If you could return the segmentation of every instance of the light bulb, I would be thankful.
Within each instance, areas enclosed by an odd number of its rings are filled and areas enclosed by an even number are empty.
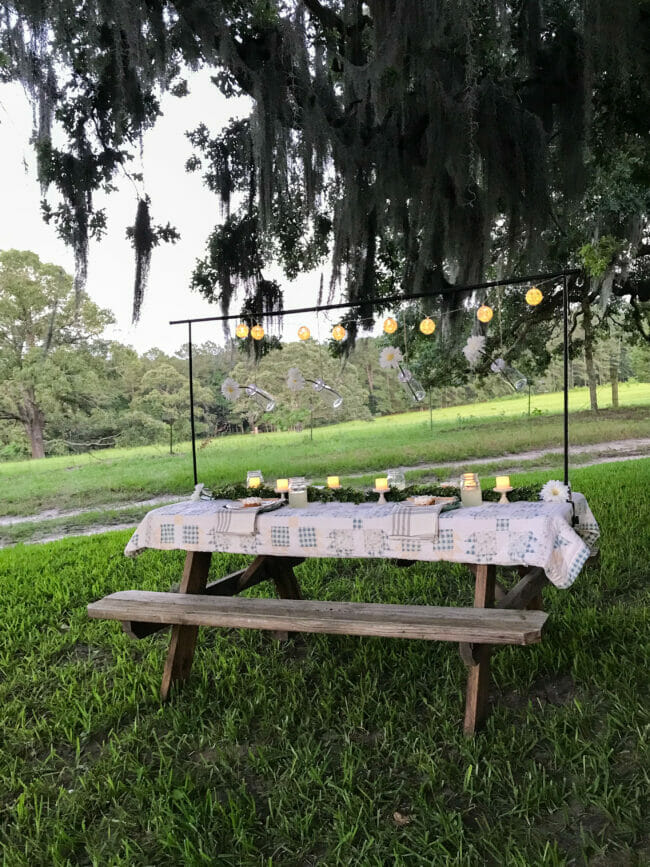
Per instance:
[[[332,335],[333,339],[340,342],[345,338],[347,333],[345,328],[340,324],[334,327],[332,331]]]
[[[384,332],[388,334],[392,334],[398,329],[398,323],[393,317],[389,317],[384,320],[383,327]]]
[[[488,323],[493,317],[493,309],[487,305],[481,305],[477,311],[477,317],[481,323]]]
[[[430,317],[426,317],[426,318],[422,320],[419,326],[421,333],[428,336],[434,333],[436,326],[434,321]]]
[[[251,328],[250,333],[252,338],[257,341],[261,340],[264,336],[264,328],[260,325],[256,325]]]
[[[243,339],[247,337],[249,333],[249,328],[247,324],[243,322],[238,324],[235,330],[236,336],[241,339]]]
[[[310,329],[306,326],[301,326],[298,330],[297,335],[301,341],[307,341],[310,337]]]
[[[542,302],[543,296],[542,292],[536,287],[534,286],[527,291],[525,298],[527,303],[531,306],[536,306]]]

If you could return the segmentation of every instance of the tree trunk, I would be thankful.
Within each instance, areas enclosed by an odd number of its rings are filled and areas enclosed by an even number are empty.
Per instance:
[[[584,332],[584,349],[585,363],[589,389],[590,399],[590,406],[592,411],[598,411],[597,394],[597,383],[594,362],[594,338],[591,307],[587,298],[582,299],[583,326]]]
[[[41,413],[37,410],[37,414],[25,424],[27,434],[30,440],[31,450],[32,459],[45,458],[43,431],[43,418]]]
[[[36,403],[33,393],[29,393],[25,402],[23,421],[25,429],[30,441],[32,459],[45,458],[43,429],[44,427],[44,414]]]
[[[610,340],[610,380],[611,386],[612,408],[619,408],[619,378],[620,352],[620,341]]]
[[[618,360],[612,357],[610,360],[610,374],[611,390],[612,408],[619,408],[619,377]]]

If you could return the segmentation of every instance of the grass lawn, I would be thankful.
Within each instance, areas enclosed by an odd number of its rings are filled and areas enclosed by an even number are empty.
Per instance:
[[[309,634],[282,647],[258,632],[202,630],[192,678],[167,706],[161,708],[157,696],[168,637],[160,635],[134,643],[113,623],[87,620],[85,605],[111,591],[129,588],[167,589],[179,579],[183,554],[150,551],[134,562],[121,555],[129,532],[0,551],[0,731],[0,850],[8,867],[43,865],[378,865],[644,865],[650,863],[648,710],[650,459],[575,470],[574,487],[586,494],[603,531],[601,563],[584,571],[569,591],[545,590],[550,619],[541,645],[498,650],[493,661],[495,709],[483,734],[468,742],[461,733],[465,671],[454,645]],[[380,561],[317,561],[297,569],[306,597],[437,604],[471,604],[472,582],[462,566],[423,563],[402,571]],[[236,569],[246,558],[224,555],[214,557],[215,575]],[[518,475],[516,483],[544,482],[549,473]],[[265,584],[251,592],[270,593]]]
[[[259,467],[268,478],[300,474],[320,478],[334,471],[341,476],[356,472],[382,470],[389,466],[461,460],[548,447],[562,447],[561,394],[533,395],[532,406],[544,414],[526,418],[527,395],[434,411],[431,431],[428,413],[418,412],[383,418],[370,422],[351,422],[315,430],[313,442],[308,432],[220,437],[198,449],[199,478],[210,487],[244,479],[247,470]],[[169,493],[184,495],[192,488],[191,456],[188,444],[183,444],[175,457],[165,453],[165,446],[101,451],[89,454],[0,464],[0,515],[29,515],[48,508],[89,508]],[[596,415],[585,410],[584,388],[571,394],[571,441],[573,446],[624,438],[650,436],[650,385],[633,383],[621,385],[621,410],[606,409]]]

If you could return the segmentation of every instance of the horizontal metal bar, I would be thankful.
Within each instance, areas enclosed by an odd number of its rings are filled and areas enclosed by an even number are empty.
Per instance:
[[[499,280],[464,286],[454,286],[432,293],[422,292],[370,298],[363,301],[350,301],[283,310],[245,314],[250,317],[264,319],[274,317],[331,310],[368,306],[382,306],[393,303],[419,299],[465,291],[476,291],[482,289],[511,285],[519,285],[530,282],[547,280],[580,274],[580,269],[570,269],[558,272],[527,275],[523,277]],[[203,322],[240,320],[241,313],[226,315],[177,320],[170,321],[169,325],[174,325]]]

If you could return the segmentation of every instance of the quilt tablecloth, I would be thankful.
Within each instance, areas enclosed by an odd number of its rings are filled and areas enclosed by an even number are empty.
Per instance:
[[[303,509],[284,508],[257,515],[253,533],[245,534],[229,532],[224,519],[225,500],[184,501],[150,511],[141,522],[126,547],[125,555],[132,556],[147,548],[301,557],[366,558],[397,558],[409,560],[538,566],[544,569],[549,580],[559,588],[567,588],[574,582],[586,560],[596,551],[599,528],[584,496],[576,492],[573,496],[578,525],[571,527],[572,508],[569,503],[519,502],[504,504],[489,503],[439,514],[437,534],[421,535],[424,511],[417,517],[417,527],[409,527],[404,508],[395,503],[384,504],[314,503]]]

